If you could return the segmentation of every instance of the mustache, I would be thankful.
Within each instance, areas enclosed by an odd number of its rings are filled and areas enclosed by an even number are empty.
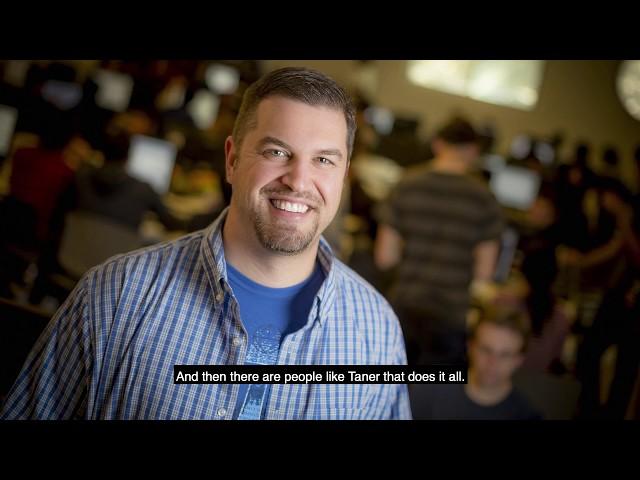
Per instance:
[[[267,187],[263,187],[260,191],[261,194],[265,196],[279,195],[288,197],[292,199],[304,200],[308,202],[312,207],[316,207],[323,204],[322,200],[319,196],[314,194],[310,192],[295,192],[289,188]]]

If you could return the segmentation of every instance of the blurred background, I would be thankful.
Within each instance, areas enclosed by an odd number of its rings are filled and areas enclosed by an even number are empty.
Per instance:
[[[465,117],[480,135],[480,154],[472,174],[485,183],[501,206],[506,221],[491,295],[476,297],[475,302],[521,302],[540,323],[533,336],[551,346],[544,362],[531,362],[518,373],[517,384],[546,418],[597,418],[615,389],[618,417],[639,419],[637,320],[626,329],[593,321],[603,309],[628,317],[638,312],[638,269],[623,249],[607,249],[620,226],[616,207],[621,203],[637,217],[640,186],[640,61],[446,60],[260,61],[198,60],[122,61],[88,60],[70,61],[0,60],[0,306],[1,396],[7,392],[40,331],[86,270],[117,254],[170,239],[207,227],[229,202],[231,190],[224,180],[224,140],[231,132],[245,88],[263,74],[283,66],[306,66],[327,73],[351,92],[358,109],[358,134],[340,211],[325,235],[337,255],[386,295],[395,273],[378,269],[372,255],[378,226],[376,211],[404,175],[433,158],[432,141],[436,130],[453,117]],[[534,303],[541,298],[549,307],[540,314]],[[585,381],[590,392],[597,391],[596,398],[585,399]]]

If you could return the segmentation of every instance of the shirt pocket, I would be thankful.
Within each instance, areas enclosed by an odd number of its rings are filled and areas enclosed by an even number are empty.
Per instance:
[[[366,384],[357,385],[353,384],[333,385],[321,385],[312,385],[306,408],[302,416],[303,419],[316,420],[352,420],[365,419],[370,409],[369,405],[374,391],[375,386]]]

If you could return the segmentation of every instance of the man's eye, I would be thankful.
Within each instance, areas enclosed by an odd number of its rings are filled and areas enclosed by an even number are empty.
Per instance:
[[[333,162],[327,158],[325,157],[319,157],[318,160],[321,164],[328,165],[333,165]]]
[[[265,152],[268,155],[275,157],[286,157],[287,155],[288,154],[284,151],[276,149],[270,149]]]

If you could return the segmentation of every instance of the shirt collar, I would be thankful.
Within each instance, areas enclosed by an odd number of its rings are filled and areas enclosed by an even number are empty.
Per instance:
[[[206,230],[200,247],[201,255],[210,284],[214,291],[216,303],[224,303],[225,292],[229,292],[226,264],[222,235],[222,231],[229,207],[226,207]],[[327,241],[321,236],[318,251],[318,259],[325,276],[324,280],[315,298],[313,308],[319,323],[323,324],[334,301],[336,293],[336,269],[335,258],[331,248]]]

